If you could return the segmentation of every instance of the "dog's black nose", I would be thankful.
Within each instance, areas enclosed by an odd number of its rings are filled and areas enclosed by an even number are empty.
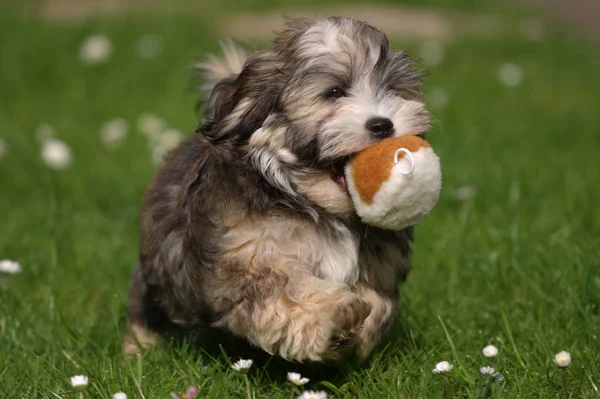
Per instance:
[[[390,137],[393,133],[393,122],[388,118],[377,117],[369,119],[366,123],[366,127],[372,134],[374,136],[378,138],[385,138]]]

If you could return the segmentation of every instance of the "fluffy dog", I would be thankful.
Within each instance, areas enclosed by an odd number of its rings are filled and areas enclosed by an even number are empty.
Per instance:
[[[408,274],[412,228],[396,232],[367,227],[357,217],[345,185],[342,168],[349,157],[377,141],[395,135],[424,133],[431,123],[421,99],[421,80],[407,54],[392,51],[385,35],[372,26],[353,19],[332,17],[318,20],[287,20],[270,49],[251,54],[229,43],[224,46],[225,57],[200,64],[212,91],[207,103],[207,122],[170,154],[146,191],[141,218],[142,242],[140,260],[131,285],[130,321],[136,340],[142,347],[155,339],[153,333],[165,323],[189,327],[202,326],[226,330],[271,353],[293,361],[326,361],[352,353],[365,360],[390,326],[397,309],[400,283]],[[139,346],[128,343],[126,351],[136,351]]]

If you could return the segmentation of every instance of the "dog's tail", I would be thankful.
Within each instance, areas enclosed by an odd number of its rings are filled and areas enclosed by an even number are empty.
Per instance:
[[[194,68],[198,76],[201,83],[197,87],[200,92],[208,99],[214,87],[221,81],[225,79],[234,78],[241,72],[247,59],[252,55],[252,51],[246,48],[230,39],[219,42],[222,52],[222,56],[208,55],[206,59],[195,64]]]

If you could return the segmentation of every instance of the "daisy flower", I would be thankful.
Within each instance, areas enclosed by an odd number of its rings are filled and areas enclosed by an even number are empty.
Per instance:
[[[88,384],[88,376],[78,375],[76,376],[72,376],[70,379],[71,384],[74,388],[79,389],[84,389]]]
[[[571,365],[571,354],[566,351],[561,351],[554,356],[553,360],[556,365],[561,368],[562,374],[562,378],[563,386],[565,397],[569,397],[568,391],[567,376],[566,368]]]
[[[72,151],[66,143],[57,139],[47,139],[43,144],[41,154],[42,157],[47,166],[56,170],[62,170],[67,168],[72,163]]]
[[[112,397],[112,399],[127,399],[127,395],[123,392],[116,392]]]
[[[251,367],[253,363],[253,360],[249,359],[245,360],[246,359],[240,359],[239,361],[235,362],[232,366],[232,368],[239,372],[243,374],[247,373]]]
[[[492,358],[497,356],[498,354],[498,349],[496,346],[492,345],[486,345],[482,350],[483,355],[487,358]]]
[[[111,57],[113,50],[111,41],[104,35],[94,35],[85,39],[80,48],[79,53],[79,57],[84,64],[93,65],[105,63]]]
[[[103,124],[100,129],[100,137],[101,139],[107,147],[115,147],[119,146],[126,137],[128,133],[128,125],[125,119],[119,118],[107,121]]]
[[[503,374],[499,372],[495,372],[493,376],[494,378],[497,383],[501,383],[504,382],[504,376]]]
[[[148,137],[152,137],[156,136],[160,133],[166,129],[166,124],[164,120],[156,115],[151,113],[144,113],[138,117],[136,125],[139,132]]]
[[[501,84],[508,87],[514,87],[518,86],[522,83],[523,77],[523,72],[521,68],[517,65],[513,63],[505,63],[500,66],[498,73],[498,78]]]
[[[300,399],[327,399],[327,395],[326,392],[322,391],[305,391],[297,398]]]
[[[153,154],[152,152],[153,161],[157,164],[161,163],[165,156],[173,149],[179,144],[183,137],[183,134],[179,131],[175,129],[169,129],[159,134],[154,143]]]
[[[433,374],[444,374],[448,373],[452,370],[453,366],[453,365],[446,361],[442,361],[442,362],[437,363],[435,367],[432,371]]]
[[[7,260],[1,260],[0,263],[0,271],[1,273],[10,274],[16,274],[21,273],[22,269],[20,265],[17,261]]]
[[[287,379],[294,384],[298,386],[301,386],[309,382],[309,378],[303,378],[299,373],[289,372],[287,374]]]
[[[565,351],[561,351],[554,356],[553,360],[555,364],[559,367],[563,368],[568,367],[571,363],[571,357],[570,353]]]
[[[496,371],[493,367],[487,366],[480,368],[479,370],[482,375],[486,375],[493,376]]]

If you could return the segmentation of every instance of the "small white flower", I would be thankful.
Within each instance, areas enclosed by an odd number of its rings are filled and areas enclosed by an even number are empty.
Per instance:
[[[128,125],[126,121],[121,118],[117,118],[106,122],[101,126],[100,131],[100,136],[105,145],[109,147],[115,147],[119,146],[126,137],[128,133]]]
[[[2,139],[0,137],[0,159],[7,151],[7,147],[6,142]]]
[[[483,355],[488,358],[492,358],[497,356],[498,354],[498,348],[495,346],[490,344],[490,345],[485,346],[482,350]]]
[[[85,39],[80,48],[79,56],[83,63],[90,65],[100,64],[106,62],[111,57],[113,49],[111,41],[104,35],[94,35]]]
[[[59,170],[67,168],[72,163],[72,154],[71,150],[65,142],[57,139],[48,139],[43,144],[41,155],[45,163],[51,168]]]
[[[299,373],[289,372],[287,374],[287,379],[294,384],[298,386],[301,386],[311,381],[307,378],[303,378]]]
[[[49,139],[53,138],[55,136],[55,132],[53,127],[51,125],[47,124],[40,124],[36,130],[35,135],[38,142],[42,143]]]
[[[251,367],[253,363],[253,360],[249,359],[245,360],[246,359],[240,359],[239,361],[235,362],[232,366],[232,368],[239,372],[243,373],[247,373],[248,371]]]
[[[494,375],[494,374],[496,371],[493,367],[487,366],[480,368],[479,370],[482,375],[490,375],[488,376]]]
[[[443,46],[439,42],[433,41],[427,41],[422,43],[419,50],[419,56],[427,66],[435,66],[441,64],[445,57],[445,51]]]
[[[21,273],[22,269],[20,265],[17,261],[7,260],[1,260],[0,263],[0,272],[8,274],[16,274]]]
[[[75,388],[81,389],[88,385],[88,376],[79,375],[77,376],[70,377],[71,385]]]
[[[501,383],[504,382],[504,375],[499,372],[495,372],[493,376],[495,380],[497,383]]]
[[[327,396],[326,392],[322,391],[305,391],[296,399],[327,399]]]
[[[164,120],[157,116],[153,114],[149,113],[145,113],[140,115],[137,121],[137,129],[144,135],[148,137],[152,137],[156,136],[160,133],[165,130],[166,124]]]
[[[521,68],[517,65],[513,63],[505,63],[500,66],[498,73],[498,78],[501,83],[506,86],[510,87],[514,87],[518,86],[522,83],[523,77],[523,72]]]
[[[163,45],[162,36],[154,34],[150,34],[141,37],[136,44],[137,53],[139,57],[147,59],[154,58],[158,56],[162,52]]]
[[[116,392],[112,397],[112,399],[127,399],[127,395],[123,392]]]
[[[169,129],[159,134],[153,141],[153,148],[152,155],[153,161],[157,164],[161,163],[167,153],[173,149],[179,144],[183,137],[183,134],[179,131],[175,129]]]
[[[556,365],[563,368],[568,367],[571,363],[571,357],[570,353],[565,351],[561,351],[555,355],[553,360]]]
[[[433,374],[443,374],[448,373],[452,370],[453,366],[453,365],[446,361],[442,361],[442,362],[437,363],[435,367],[432,371]]]

